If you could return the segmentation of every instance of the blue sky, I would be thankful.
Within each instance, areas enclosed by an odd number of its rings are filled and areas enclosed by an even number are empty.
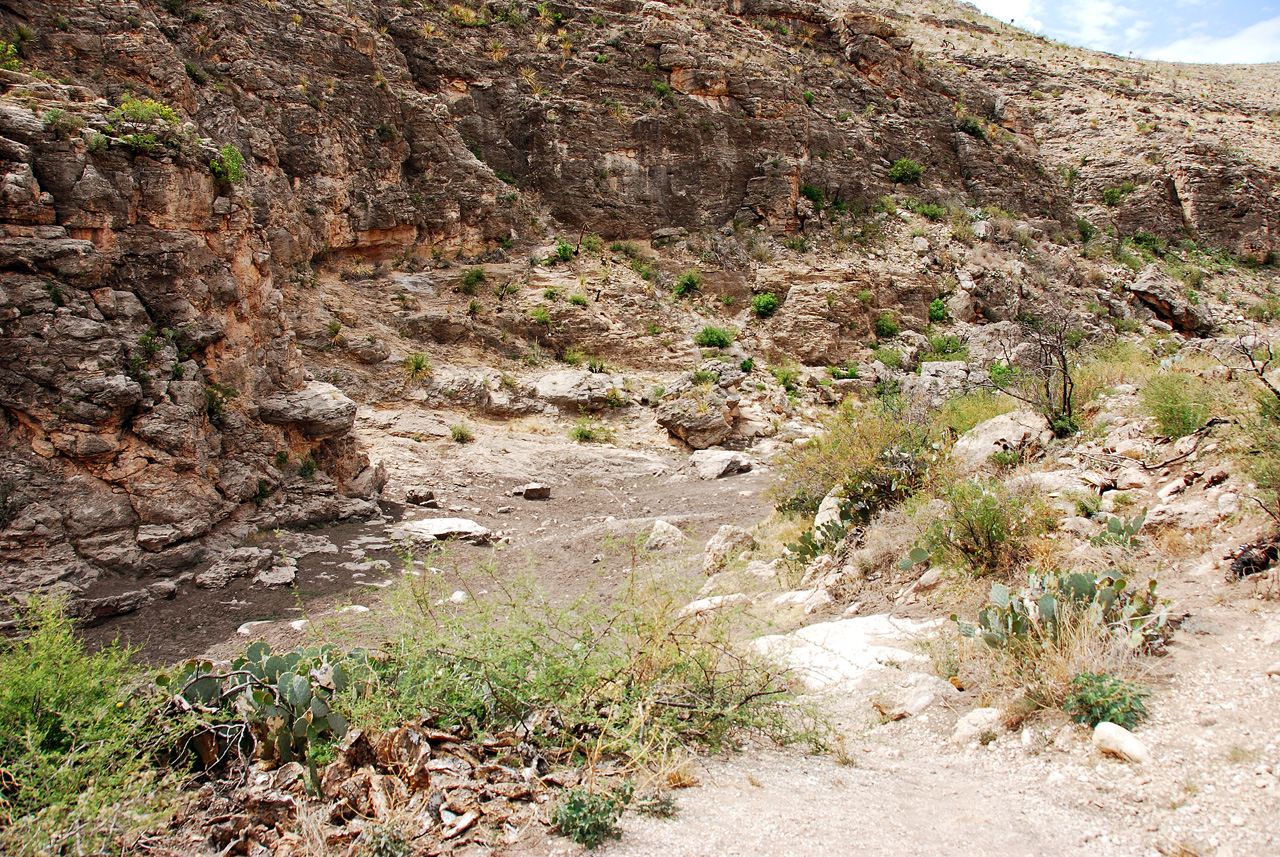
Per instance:
[[[1249,63],[1280,61],[1280,0],[1249,2],[1243,0],[1050,0],[970,0],[985,13],[1064,42],[1119,54],[1182,62]]]

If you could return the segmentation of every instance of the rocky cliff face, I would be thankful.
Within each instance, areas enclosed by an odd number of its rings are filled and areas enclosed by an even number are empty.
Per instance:
[[[308,377],[286,316],[287,293],[307,289],[324,259],[501,261],[556,229],[630,239],[661,231],[758,227],[771,234],[821,234],[833,225],[833,212],[862,212],[895,187],[889,165],[904,158],[924,166],[920,197],[1019,212],[1047,232],[1074,230],[1077,209],[1111,186],[1132,183],[1114,210],[1115,228],[1178,240],[1189,233],[1262,259],[1275,250],[1280,216],[1276,172],[1250,155],[1190,136],[1160,164],[1132,153],[1088,162],[1065,141],[1079,116],[1099,111],[1085,83],[1047,65],[920,49],[948,26],[897,12],[898,21],[857,5],[747,0],[677,6],[636,2],[454,5],[322,2],[106,4],[4,0],[0,17],[24,58],[0,75],[0,256],[4,302],[0,349],[4,506],[0,592],[62,583],[81,588],[105,575],[173,574],[256,528],[370,513],[383,479],[350,434],[357,407],[340,389]],[[813,362],[842,360],[858,333],[845,316],[871,317],[856,300],[826,294],[819,275],[779,273],[775,290],[810,310],[780,319],[767,350]],[[446,341],[475,331],[421,306],[400,335]],[[917,316],[939,290],[887,282]],[[840,279],[874,286],[881,277],[873,260],[842,269]],[[1036,93],[1052,85],[1079,97],[1080,111],[1066,98],[1041,111]],[[368,362],[386,358],[386,348],[373,342]],[[587,327],[582,337],[618,334]],[[1258,115],[1245,103],[1232,117]]]

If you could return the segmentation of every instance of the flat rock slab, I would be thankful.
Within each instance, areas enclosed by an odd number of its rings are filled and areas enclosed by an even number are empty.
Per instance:
[[[691,455],[689,459],[700,479],[713,480],[743,472],[749,472],[753,466],[751,460],[745,455],[738,452],[722,450],[699,450]]]
[[[910,650],[912,637],[933,627],[936,623],[894,619],[885,615],[872,615],[807,626],[789,634],[760,637],[752,645],[759,653],[784,662],[796,670],[808,691],[818,692],[854,684],[891,662],[902,663],[921,659],[921,655]]]
[[[489,529],[471,520],[458,518],[439,518],[405,522],[392,528],[392,539],[410,538],[417,541],[430,541],[456,539],[477,544],[489,543],[492,534]]]

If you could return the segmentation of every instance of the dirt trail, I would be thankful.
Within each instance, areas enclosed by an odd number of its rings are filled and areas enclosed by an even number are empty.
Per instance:
[[[1170,647],[1170,654],[1152,665],[1150,720],[1136,731],[1155,757],[1151,765],[1135,766],[1101,756],[1089,743],[1089,730],[1077,726],[1006,733],[989,745],[958,748],[947,744],[953,725],[963,711],[936,707],[917,717],[880,726],[865,699],[840,699],[848,765],[797,751],[755,748],[701,762],[701,786],[679,792],[680,815],[670,822],[628,815],[623,839],[603,852],[616,857],[699,857],[882,854],[907,855],[1213,855],[1228,857],[1280,855],[1280,677],[1267,675],[1280,659],[1280,611],[1274,602],[1259,599],[1254,585],[1183,577],[1169,589],[1192,615]]]

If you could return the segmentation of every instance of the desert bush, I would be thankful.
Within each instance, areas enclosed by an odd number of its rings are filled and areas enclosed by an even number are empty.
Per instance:
[[[1051,429],[1060,438],[1080,430],[1076,415],[1076,377],[1079,367],[1077,355],[1084,336],[1073,324],[1070,316],[1064,312],[1050,319],[1024,318],[1020,324],[1020,338],[1034,347],[1035,356],[1026,370],[1015,367],[1011,359],[1013,343],[1006,342],[1005,361],[991,367],[987,386],[1032,406],[1049,421]]]
[[[462,294],[471,296],[476,294],[478,287],[486,280],[486,275],[483,268],[475,267],[466,270],[460,279],[459,284],[459,290]]]
[[[956,359],[965,359],[968,354],[968,347],[962,338],[953,335],[929,336],[930,353],[926,356]]]
[[[1211,414],[1211,393],[1207,384],[1201,379],[1190,375],[1173,372],[1164,372],[1149,379],[1141,391],[1140,401],[1147,414],[1155,419],[1159,431],[1164,435],[1179,438],[1194,432],[1203,426]]]
[[[925,202],[913,197],[907,200],[906,207],[911,211],[929,220],[937,222],[945,219],[948,213],[946,208],[938,204]]]
[[[787,393],[794,393],[798,390],[799,374],[799,370],[793,366],[776,366],[770,368],[770,372],[778,383]]]
[[[780,305],[778,297],[772,292],[763,292],[752,297],[752,310],[758,317],[765,318],[769,317],[777,310]]]
[[[245,180],[246,176],[243,157],[239,150],[233,145],[228,144],[222,147],[216,157],[209,162],[210,169],[220,188],[225,191]]]
[[[893,162],[888,172],[888,179],[894,184],[907,183],[919,183],[925,168],[912,159],[900,159]]]
[[[925,541],[932,554],[953,566],[966,568],[977,576],[1009,573],[1029,556],[1029,540],[1047,530],[1049,522],[1044,511],[1022,494],[1005,489],[1000,482],[974,479],[952,483],[941,490],[939,496],[945,505],[926,532]]]
[[[892,313],[885,312],[878,317],[873,324],[873,329],[877,337],[882,338],[891,338],[900,334],[900,325]]]
[[[157,122],[169,125],[176,125],[179,120],[178,114],[169,106],[149,98],[138,98],[130,94],[125,94],[120,104],[107,115],[112,122],[125,122],[141,126],[149,125]]]
[[[571,305],[579,307],[587,307],[589,303],[588,299],[585,295],[576,293],[570,296],[569,301]]]
[[[46,130],[50,131],[62,140],[68,140],[84,128],[86,124],[84,119],[61,108],[50,108],[41,117],[42,123]]]
[[[614,433],[609,427],[598,420],[582,416],[568,432],[570,438],[580,443],[606,443],[612,441],[614,437]]]
[[[824,430],[803,447],[790,447],[779,457],[777,478],[767,493],[779,509],[812,510],[833,487],[840,486],[855,519],[866,520],[880,510],[897,504],[928,484],[938,457],[931,426],[885,403],[859,408],[849,399],[824,420]]]
[[[1136,190],[1136,186],[1131,181],[1125,181],[1119,186],[1104,189],[1102,193],[1103,202],[1108,206],[1114,207],[1119,205],[1127,195]]]
[[[1147,716],[1144,700],[1149,694],[1146,690],[1127,680],[1106,675],[1086,672],[1075,676],[1072,680],[1069,693],[1063,703],[1063,708],[1078,722],[1094,727],[1103,722],[1109,722],[1130,729],[1134,728]]]
[[[685,271],[678,276],[672,293],[677,297],[686,297],[700,290],[702,275],[700,270],[694,268]]]
[[[450,434],[451,438],[455,443],[462,444],[471,443],[474,439],[474,433],[469,427],[463,424],[455,424],[450,427]]]
[[[617,822],[633,797],[633,787],[628,783],[616,789],[596,792],[586,787],[576,787],[567,791],[556,805],[551,820],[562,834],[589,849],[593,849],[607,838],[618,838],[622,833],[617,827]]]
[[[572,748],[592,760],[620,760],[619,773],[672,755],[683,742],[716,746],[732,731],[750,728],[776,737],[797,736],[785,706],[788,698],[782,674],[729,643],[736,620],[730,610],[703,617],[681,616],[680,609],[693,595],[654,576],[636,574],[611,598],[591,590],[572,600],[550,599],[529,576],[498,575],[496,564],[488,563],[461,577],[465,590],[492,594],[457,604],[447,598],[454,585],[436,576],[408,577],[392,599],[405,624],[405,632],[387,648],[377,695],[355,703],[351,719],[378,725],[427,716],[439,727],[464,726],[477,733],[493,734],[518,726],[531,746]]]
[[[857,363],[850,360],[838,365],[826,367],[828,373],[834,380],[840,380],[857,379],[859,376],[859,368]]]
[[[714,348],[727,348],[732,344],[735,334],[732,329],[713,326],[706,326],[695,335],[694,341],[699,347]]]
[[[947,321],[949,317],[949,311],[946,304],[940,296],[932,300],[929,306],[929,320],[934,323],[941,323]]]
[[[121,853],[129,833],[163,821],[177,805],[173,798],[175,783],[156,762],[166,742],[151,699],[134,691],[147,684],[147,676],[132,664],[133,651],[113,644],[91,653],[76,635],[60,601],[32,598],[20,621],[20,639],[0,641],[0,852],[15,855],[78,853]],[[181,731],[187,721],[178,717],[168,726]]]

